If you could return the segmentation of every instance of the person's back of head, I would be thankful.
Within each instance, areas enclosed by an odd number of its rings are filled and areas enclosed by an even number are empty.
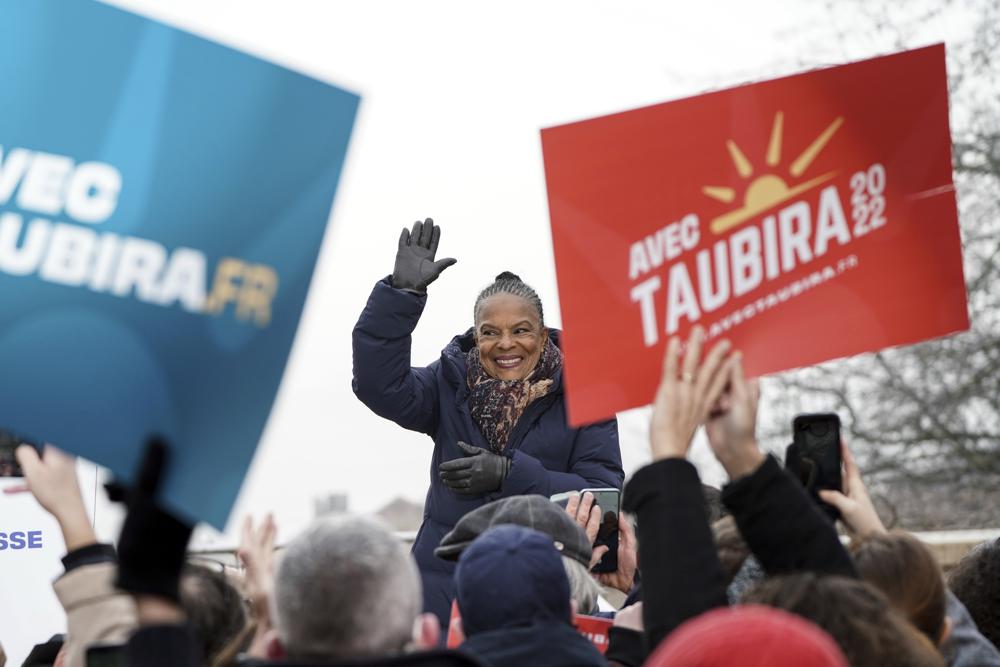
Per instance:
[[[742,537],[732,514],[715,521],[712,525],[718,556],[723,568],[727,583],[731,583],[738,573],[751,553],[750,549]]]
[[[757,605],[745,605],[737,608],[722,608],[707,612],[688,621],[671,633],[645,664],[651,667],[722,667],[730,665],[745,667],[849,667],[845,657],[833,639],[813,624],[795,615],[779,610]]]
[[[730,516],[730,513],[722,501],[722,495],[719,489],[710,485],[702,484],[702,492],[705,505],[705,509],[709,524],[713,524],[725,517]]]
[[[456,595],[464,632],[467,637],[502,628],[523,627],[549,622],[570,624],[571,620],[570,588],[561,557],[549,536],[523,526],[503,525],[484,532],[462,553],[455,573]]]
[[[420,630],[424,645],[436,639],[437,627],[429,628],[430,616],[420,616],[421,590],[417,569],[406,549],[388,530],[371,520],[352,516],[340,516],[317,521],[288,545],[281,558],[275,578],[274,613],[280,649],[271,648],[272,657],[286,656],[293,659],[339,660],[384,656],[402,652]],[[418,617],[425,627],[418,628]]]
[[[981,633],[996,646],[1000,648],[1000,538],[995,541],[980,544],[962,559],[949,573],[947,582],[949,587],[968,610]]]
[[[810,620],[831,636],[841,649],[852,667],[942,667],[945,663],[930,641],[910,624],[900,613],[895,611],[884,596],[872,586],[860,580],[836,576],[820,577],[810,572],[771,578],[760,583],[744,596],[743,602],[764,605],[788,611]]]
[[[180,599],[182,608],[198,639],[203,664],[210,665],[224,648],[243,630],[248,620],[242,595],[228,580],[223,572],[195,564],[188,564],[182,574],[180,584]]]
[[[946,617],[946,602],[944,578],[940,567],[929,548],[912,535],[901,531],[885,534],[876,534],[851,544],[851,551],[859,572],[864,580],[876,587],[887,597],[890,603],[935,644],[941,644],[947,636],[950,624]]]

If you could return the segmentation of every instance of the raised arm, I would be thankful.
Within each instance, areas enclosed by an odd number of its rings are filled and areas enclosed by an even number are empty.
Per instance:
[[[63,560],[65,571],[52,585],[67,616],[66,667],[84,667],[86,649],[92,643],[123,643],[136,626],[136,611],[132,599],[115,588],[114,582],[117,566],[116,554],[112,545],[99,543],[86,511],[77,476],[76,459],[51,446],[46,446],[41,458],[33,447],[23,444],[16,453],[25,475],[28,488],[42,507],[52,514],[58,522],[66,545],[67,553]]]
[[[428,218],[424,223],[416,222],[412,230],[403,229],[399,242],[393,275],[377,283],[354,329],[353,336],[353,390],[360,400],[377,414],[393,421],[405,428],[431,434],[436,426],[437,406],[437,392],[435,382],[435,364],[425,368],[412,368],[410,356],[411,337],[425,305],[427,286],[437,278],[444,269],[455,263],[454,259],[434,260],[440,237],[440,229]]]
[[[623,509],[637,515],[639,560],[643,579],[643,620],[649,649],[653,650],[670,632],[685,621],[713,608],[727,605],[725,580],[706,513],[702,488],[696,469],[686,458],[695,430],[706,417],[710,407],[722,390],[731,360],[724,360],[730,346],[726,340],[715,345],[702,364],[700,357],[704,334],[700,328],[694,328],[681,364],[679,339],[673,338],[668,344],[662,378],[655,400],[650,432],[652,463],[637,471],[625,489]]]
[[[733,514],[741,534],[766,571],[773,574],[807,570],[823,574],[858,576],[849,555],[840,542],[834,527],[808,497],[803,488],[772,459],[764,455],[758,444],[755,431],[759,389],[757,381],[745,379],[741,361],[737,358],[729,377],[729,389],[721,398],[706,426],[710,446],[730,477],[730,483],[723,489],[722,500]]]

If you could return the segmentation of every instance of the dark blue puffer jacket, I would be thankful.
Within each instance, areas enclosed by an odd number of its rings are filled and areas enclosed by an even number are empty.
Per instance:
[[[426,367],[411,367],[411,337],[427,300],[425,296],[393,288],[386,279],[377,283],[353,332],[353,390],[363,403],[379,415],[409,429],[432,436],[434,443],[423,522],[412,550],[423,579],[425,609],[436,614],[446,628],[453,596],[453,563],[434,557],[433,551],[443,537],[465,513],[497,498],[525,494],[548,495],[581,488],[621,487],[624,480],[616,419],[577,429],[568,426],[560,371],[551,391],[528,406],[510,436],[506,453],[512,460],[510,471],[501,489],[481,497],[467,498],[453,493],[440,480],[436,470],[442,462],[466,456],[455,444],[460,440],[488,450],[488,444],[472,420],[467,403],[468,395],[466,354],[474,345],[472,330],[454,338],[442,352],[441,357]],[[559,331],[549,330],[558,345]]]

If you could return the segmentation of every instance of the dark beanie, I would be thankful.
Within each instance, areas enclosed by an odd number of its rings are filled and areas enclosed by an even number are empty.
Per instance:
[[[555,622],[570,623],[570,586],[559,552],[555,549],[551,538],[537,531],[519,526],[505,525],[488,530],[475,540],[462,554],[455,572],[456,596],[465,635],[470,637],[481,632],[503,628],[533,625],[539,622]]]
[[[592,551],[592,547],[584,531],[567,513],[564,508],[539,495],[521,495],[497,500],[482,506],[466,514],[442,540],[433,553],[444,560],[455,560],[474,540],[491,527],[510,524],[531,528],[549,536],[557,551],[589,568]]]

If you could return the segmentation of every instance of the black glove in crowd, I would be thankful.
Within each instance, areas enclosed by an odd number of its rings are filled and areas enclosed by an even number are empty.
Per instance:
[[[193,527],[158,507],[156,497],[165,470],[169,451],[162,441],[155,439],[148,443],[132,485],[127,488],[115,481],[106,486],[111,500],[126,503],[127,513],[119,539],[117,587],[129,593],[161,597],[175,602],[179,601],[179,584],[181,572],[185,564],[187,547]]]
[[[467,496],[476,496],[495,491],[500,488],[509,471],[510,459],[460,441],[456,445],[470,456],[445,462],[439,466],[439,474],[442,482],[457,494]]]
[[[424,223],[418,222],[414,223],[412,230],[403,229],[399,242],[392,279],[392,285],[397,288],[422,293],[426,292],[427,286],[438,278],[445,269],[454,264],[457,260],[450,258],[434,261],[440,238],[440,227],[435,226],[431,218],[427,218]]]

